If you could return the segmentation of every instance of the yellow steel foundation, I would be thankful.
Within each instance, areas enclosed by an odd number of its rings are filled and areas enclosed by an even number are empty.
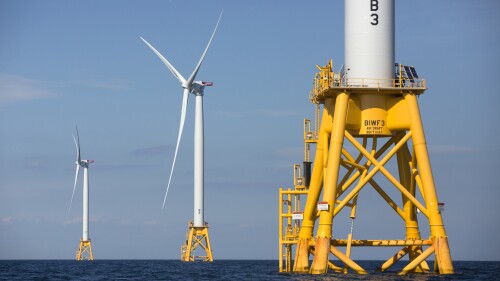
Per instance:
[[[187,234],[187,238],[185,244],[181,246],[181,261],[189,262],[198,261],[212,262],[213,258],[212,253],[208,231],[208,223],[205,223],[204,227],[194,227],[192,221],[189,224],[189,230]],[[195,255],[195,250],[200,247],[205,253],[205,255]]]
[[[362,82],[349,84],[338,74],[333,73],[331,60],[325,67],[317,67],[320,71],[316,76],[311,98],[314,103],[323,105],[323,112],[320,125],[313,134],[316,148],[311,179],[307,189],[284,190],[280,188],[279,230],[280,236],[280,271],[291,271],[292,246],[296,246],[293,272],[323,274],[331,270],[346,273],[350,270],[362,274],[368,273],[350,258],[351,247],[397,247],[397,252],[379,267],[380,271],[385,271],[404,257],[408,256],[408,262],[400,274],[430,271],[426,258],[435,255],[434,272],[441,274],[453,274],[453,267],[446,234],[438,203],[417,97],[426,90],[425,80],[405,78],[401,73],[394,80],[378,81],[376,87],[350,86],[367,84]],[[332,236],[333,220],[346,207],[352,208],[350,215],[353,224],[356,216],[357,197],[362,196],[361,191],[368,186],[372,187],[404,223],[406,230],[404,240],[354,240],[352,234],[352,228],[347,240],[336,239]],[[292,212],[298,213],[291,197],[307,194],[307,200],[297,229],[293,227]],[[423,214],[428,224],[430,232],[428,239],[422,239],[416,210]],[[402,195],[399,204],[386,191],[394,188]],[[390,184],[381,185],[375,180],[374,175],[383,175]],[[333,264],[333,257],[343,263],[343,267]],[[346,253],[340,252],[339,247],[346,247]],[[315,223],[318,227],[313,237]],[[313,259],[311,266],[309,262],[311,254]],[[289,207],[283,209],[283,203]]]
[[[79,247],[77,251],[76,252],[76,260],[80,261],[81,260],[93,260],[93,256],[92,251],[91,242],[90,240],[86,241],[80,240]]]

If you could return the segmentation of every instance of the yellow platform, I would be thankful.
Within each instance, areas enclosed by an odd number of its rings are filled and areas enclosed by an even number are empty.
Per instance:
[[[361,79],[345,81],[341,73],[333,73],[331,60],[326,66],[318,68],[310,98],[313,103],[323,107],[320,124],[315,131],[304,132],[306,144],[317,144],[309,186],[295,186],[294,190],[280,189],[280,271],[291,271],[303,273],[322,274],[331,270],[346,273],[350,270],[360,274],[367,274],[365,270],[350,258],[351,247],[393,247],[400,248],[380,266],[383,272],[407,255],[408,262],[400,274],[412,272],[426,272],[430,270],[426,261],[431,255],[435,255],[434,272],[441,274],[453,274],[453,266],[435,187],[417,97],[426,90],[425,79],[407,79],[401,74],[394,79],[365,82]],[[350,208],[349,216],[354,224],[359,195],[364,188],[373,188],[405,224],[405,236],[397,240],[353,240],[352,233],[345,239],[331,237],[335,219],[344,208]],[[423,213],[430,230],[430,236],[425,239],[421,237],[417,211]],[[390,184],[381,185],[375,180],[374,175],[383,175]],[[300,196],[307,197],[304,208],[294,206]],[[390,196],[386,189],[396,189],[401,196],[398,200]],[[302,219],[293,220],[294,214],[302,213]],[[295,264],[291,266],[291,254],[295,251]],[[347,247],[344,253],[338,247]],[[311,255],[314,261],[309,264]],[[334,264],[339,262],[344,266]]]

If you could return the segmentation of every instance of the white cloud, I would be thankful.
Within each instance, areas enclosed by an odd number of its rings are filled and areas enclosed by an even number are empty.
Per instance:
[[[51,91],[46,83],[41,81],[28,78],[20,76],[7,74],[0,74],[0,106],[2,106],[13,103],[26,101],[46,98],[54,96],[55,92]]]
[[[63,224],[63,225],[74,224],[80,224],[84,221],[83,220],[81,216],[79,217],[75,217],[66,219]],[[96,216],[90,216],[89,219],[90,222],[104,222],[106,221]]]
[[[0,107],[3,106],[14,103],[40,99],[49,98],[55,96],[56,92],[51,89],[54,84],[38,80],[16,75],[0,73]],[[60,83],[56,86],[61,87],[69,87],[76,86],[94,88],[115,91],[129,90],[132,88],[129,81],[118,79],[109,79],[107,80],[77,80]]]
[[[63,225],[74,224],[78,224],[82,223],[82,218],[80,217],[73,217],[75,218],[68,219],[65,221],[64,221]]]
[[[2,217],[0,221],[1,221],[2,224],[7,225],[5,224],[10,224],[12,220],[12,217],[8,216],[10,217]]]

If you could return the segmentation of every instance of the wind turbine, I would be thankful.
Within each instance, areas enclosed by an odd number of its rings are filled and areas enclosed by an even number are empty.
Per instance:
[[[207,86],[212,86],[213,82],[195,81],[196,76],[199,70],[216,32],[222,15],[222,11],[215,27],[215,28],[205,49],[194,70],[191,74],[188,79],[184,78],[167,59],[148,42],[144,38],[140,37],[143,42],[159,57],[168,68],[174,76],[181,84],[183,91],[180,122],[178,136],[172,166],[166,191],[163,202],[162,210],[165,204],[172,178],[184,125],[189,94],[195,94],[195,121],[194,144],[194,219],[189,225],[189,232],[186,244],[182,246],[182,261],[193,261],[196,259],[202,259],[206,261],[213,261],[208,232],[208,225],[204,220],[204,132],[203,109],[203,100],[204,88]],[[200,245],[206,252],[207,256],[194,256],[191,254],[204,238],[206,245]]]
[[[80,153],[80,146],[78,129],[76,126],[76,138],[73,133],[73,137],[75,144],[77,152],[76,162],[76,169],[74,185],[73,191],[68,212],[68,216],[70,211],[78,179],[79,172],[81,166],[84,170],[83,191],[83,214],[82,218],[83,224],[83,230],[82,237],[80,241],[79,247],[76,253],[76,260],[93,260],[93,256],[92,252],[91,241],[89,237],[89,176],[88,171],[89,165],[95,161],[93,160],[82,160]]]

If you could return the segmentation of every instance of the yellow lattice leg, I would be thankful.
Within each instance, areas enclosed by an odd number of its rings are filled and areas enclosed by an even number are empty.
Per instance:
[[[340,159],[344,138],[344,134],[346,122],[347,109],[349,98],[349,93],[342,92],[337,95],[335,104],[335,108],[329,108],[328,110],[334,111],[333,123],[327,162],[326,172],[324,178],[324,182],[323,201],[328,203],[329,208],[326,212],[321,210],[316,238],[315,253],[311,269],[311,274],[322,274],[327,272],[329,259],[333,212],[334,208],[334,203],[337,196],[337,186],[340,163]]]
[[[454,271],[445,229],[443,223],[441,215],[438,209],[438,201],[428,154],[427,150],[425,137],[420,114],[417,100],[415,94],[406,94],[405,99],[407,103],[411,124],[411,130],[413,134],[413,144],[416,157],[420,170],[420,176],[422,183],[423,195],[429,215],[430,233],[434,243],[434,248],[438,272],[441,274],[453,274]]]
[[[80,240],[79,247],[76,253],[76,260],[93,260],[93,256],[91,242],[90,240],[86,241]]]
[[[189,227],[189,231],[186,243],[182,248],[181,260],[187,262],[193,261],[200,260],[208,262],[212,262],[213,258],[208,231],[209,226],[206,222],[204,227],[194,227],[191,221]],[[199,247],[202,248],[206,255],[194,255],[195,250]]]

